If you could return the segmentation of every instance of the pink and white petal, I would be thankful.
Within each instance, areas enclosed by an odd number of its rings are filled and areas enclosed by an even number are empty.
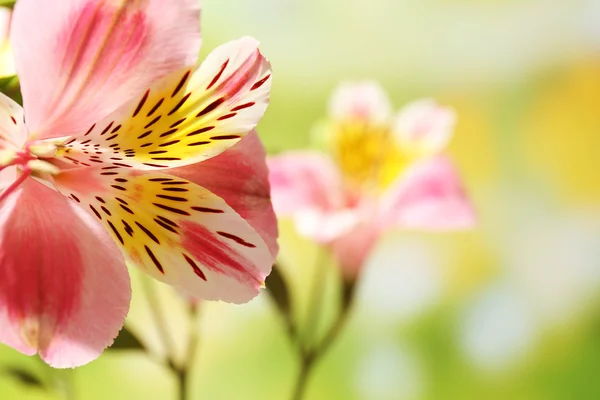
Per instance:
[[[22,91],[29,129],[36,138],[62,137],[84,131],[90,126],[145,90],[158,79],[196,61],[200,45],[199,18],[200,9],[198,0],[153,0],[135,1],[113,0],[67,0],[55,1],[19,0],[15,6],[11,31],[11,40]]]
[[[338,238],[330,244],[331,250],[345,279],[351,281],[356,279],[375,246],[381,234],[381,227],[371,221],[363,220],[342,236]]]
[[[245,37],[217,48],[197,70],[185,69],[170,75],[149,89],[145,93],[116,112],[66,143],[59,156],[77,165],[94,165],[94,163],[125,164],[144,170],[171,168],[193,164],[213,157],[228,149],[253,130],[268,107],[271,82],[270,63],[261,55],[256,39]]]
[[[12,10],[3,6],[0,10],[0,45],[9,40],[9,33],[12,15]]]
[[[411,167],[388,191],[381,200],[379,220],[382,225],[387,227],[398,226],[404,228],[410,228],[430,230],[452,230],[467,229],[473,227],[476,222],[476,216],[462,183],[455,168],[447,158],[440,156],[435,158],[424,160]]]
[[[360,211],[352,208],[347,208],[343,209],[324,211],[316,209],[306,209],[298,211],[294,215],[294,223],[297,230],[300,235],[313,239],[317,242],[325,244],[330,242],[347,234],[358,226],[362,222]]]
[[[343,83],[335,90],[330,102],[330,113],[333,118],[338,121],[353,120],[361,120],[371,122],[375,124],[386,123],[391,116],[392,112],[391,102],[383,89],[377,82],[371,81],[365,81],[363,82],[355,82]]]
[[[110,345],[123,325],[129,307],[130,293],[129,276],[121,253],[104,229],[78,207],[59,194],[32,179],[27,179],[20,187],[6,198],[0,206],[0,336],[1,341],[30,356],[38,352],[43,360],[55,367],[73,367],[82,365],[98,357],[106,347]]]
[[[270,173],[271,194],[275,212],[280,216],[290,216],[300,211],[307,210],[315,210],[323,212],[332,211],[344,207],[345,201],[341,176],[332,160],[322,153],[310,151],[298,151],[284,153],[278,156],[270,157],[267,161]]]
[[[273,257],[259,234],[222,199],[206,189],[186,180],[170,175],[109,166],[105,167],[71,169],[55,176],[55,184],[62,193],[79,202],[83,208],[100,221],[122,249],[130,262],[157,279],[176,287],[186,294],[199,298],[239,303],[247,302],[257,295],[271,269]]]
[[[28,133],[24,121],[24,116],[22,107],[11,99],[2,93],[0,93],[0,151],[5,150],[10,150],[12,151],[20,149],[26,141]],[[0,164],[4,161],[0,158]]]
[[[190,181],[209,190],[220,197],[254,228],[259,233],[271,252],[274,260],[278,252],[277,238],[278,234],[277,221],[271,201],[265,150],[255,130],[235,145],[220,155],[197,164],[166,170],[164,172]]]
[[[451,138],[456,121],[456,117],[455,113],[452,109],[441,106],[433,99],[422,99],[414,102],[406,106],[401,110],[396,119],[394,131],[395,136],[401,147],[405,149],[409,152],[419,156],[428,155],[434,155],[444,150]]]

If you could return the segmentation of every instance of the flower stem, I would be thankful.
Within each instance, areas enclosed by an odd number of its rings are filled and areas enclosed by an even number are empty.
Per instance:
[[[344,280],[342,308],[336,319],[320,342],[313,347],[309,347],[306,343],[301,342],[299,338],[295,341],[296,348],[301,360],[300,368],[293,394],[292,400],[302,400],[307,388],[310,376],[317,362],[322,359],[342,332],[347,322],[353,305],[356,286],[356,280],[348,282]],[[319,310],[323,307],[317,307],[315,311]]]
[[[195,357],[199,342],[198,328],[197,324],[199,319],[199,308],[197,304],[193,303],[189,304],[190,327],[189,334],[186,357],[181,367],[174,370],[178,378],[179,386],[180,400],[187,400],[189,389],[189,373]]]
[[[172,339],[166,327],[167,325],[162,312],[161,305],[154,288],[149,278],[145,276],[141,276],[142,280],[142,286],[149,305],[150,312],[154,321],[155,328],[165,350],[167,362],[171,368],[176,367],[176,364],[174,360],[175,351]]]
[[[299,372],[294,389],[292,400],[302,400],[304,396],[306,390],[309,377],[312,371],[312,367],[314,360],[316,359],[304,353],[301,358],[300,368]]]

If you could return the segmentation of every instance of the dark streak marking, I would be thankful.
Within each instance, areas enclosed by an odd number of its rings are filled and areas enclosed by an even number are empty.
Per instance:
[[[94,213],[97,217],[98,219],[102,220],[102,218],[99,212],[91,205],[89,205],[90,208]]]
[[[210,213],[224,213],[224,211],[222,210],[204,207],[200,207],[195,206],[191,207],[191,209],[196,211]]]
[[[134,215],[134,213],[131,209],[126,206],[122,204],[119,204],[122,209],[131,214]]]
[[[224,98],[219,98],[209,105],[204,109],[197,114],[196,117],[200,117],[205,115],[213,111],[226,101],[225,100]]]
[[[170,128],[174,128],[178,126],[186,120],[186,117],[183,118],[177,121],[170,126]]]
[[[189,257],[186,254],[182,253],[183,256],[190,265],[192,268],[195,274],[205,281],[207,281],[206,277],[204,274],[194,261]]]
[[[110,128],[111,128],[114,123],[114,121],[113,121],[101,132],[100,136],[101,136],[107,133]],[[99,146],[98,144],[97,146]]]
[[[212,140],[229,140],[241,138],[240,137],[239,135],[219,135],[221,136],[216,136],[209,138]]]
[[[158,238],[149,230],[141,224],[140,223],[136,221],[135,224],[151,239],[155,242],[155,243],[160,244],[160,242]]]
[[[191,95],[193,93],[189,93],[183,97],[179,102],[168,114],[168,116],[170,116],[179,110],[188,99]]]
[[[221,67],[221,68],[217,74],[213,79],[206,89],[207,90],[211,89],[218,81],[222,75],[227,66],[229,62],[229,59],[225,61]]]
[[[154,221],[162,227],[167,230],[174,233],[178,233],[175,229],[167,224],[166,224],[158,219],[155,218]]]
[[[161,98],[149,112],[147,115],[147,117],[149,117],[153,115],[162,104],[164,100],[164,98]]]
[[[133,230],[129,224],[124,220],[121,220],[124,226],[125,230],[126,233],[129,234],[130,237],[133,237]]]
[[[271,74],[268,75],[259,81],[254,84],[250,90],[252,91],[257,89],[261,87],[271,76]]]
[[[249,108],[255,105],[257,103],[253,102],[248,102],[250,103],[246,103],[233,108],[234,109],[231,109],[232,112],[236,112],[244,109]]]
[[[162,216],[158,216],[156,217],[165,223],[170,225],[174,227],[178,227],[178,225],[174,222],[170,220],[165,217]]]
[[[218,231],[216,233],[221,236],[234,241],[239,244],[246,247],[252,248],[256,248],[256,245],[252,244],[237,236],[226,232]]]
[[[134,113],[132,117],[136,117],[141,110],[147,99],[149,95],[150,91],[149,88],[145,93],[137,107],[134,112]]]
[[[203,133],[207,132],[214,129],[216,127],[214,126],[208,126],[194,131],[186,135],[187,136],[189,137],[197,135]]]
[[[160,147],[167,147],[180,142],[180,140],[174,140],[174,141],[163,143],[158,146]]]
[[[179,209],[171,207],[158,203],[151,203],[154,205],[160,208],[165,210],[170,211],[177,214],[189,216],[191,215],[190,213],[184,210]]]
[[[236,116],[238,114],[234,112],[234,113],[227,114],[220,117],[216,120],[220,121],[224,120],[229,119]]]
[[[118,230],[116,228],[111,222],[112,221],[107,220],[107,222],[117,237],[121,243],[123,245],[124,245],[124,241]]]
[[[163,199],[175,201],[180,202],[187,202],[188,200],[188,199],[180,197],[157,194],[156,197]]]
[[[97,125],[95,124],[94,123],[84,135],[85,136],[89,135],[95,127]]]
[[[175,129],[171,129],[161,134],[160,137],[165,137],[170,135],[176,132],[177,132],[178,129],[176,127]]]
[[[174,91],[171,96],[171,97],[175,97],[177,94],[181,89],[187,80],[191,72],[191,71],[188,70],[184,75],[176,87]]]
[[[147,253],[150,257],[159,271],[164,274],[164,270],[162,266],[158,260],[154,255],[150,249],[146,246],[144,246]]]

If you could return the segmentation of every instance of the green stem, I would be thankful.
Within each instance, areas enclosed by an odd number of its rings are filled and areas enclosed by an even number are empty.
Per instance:
[[[302,400],[306,391],[307,385],[310,375],[312,371],[312,366],[315,359],[311,356],[307,354],[303,354],[301,358],[300,368],[299,372],[294,389],[293,393],[292,400]]]
[[[175,367],[176,365],[174,358],[175,353],[172,339],[166,328],[167,325],[161,309],[161,302],[160,302],[150,279],[145,276],[141,276],[142,280],[142,286],[149,305],[150,312],[154,321],[154,324],[161,341],[165,349],[167,362],[171,366]]]
[[[178,378],[179,386],[180,400],[187,400],[189,389],[188,380],[190,368],[193,364],[199,343],[198,326],[197,326],[199,318],[199,308],[197,304],[189,304],[190,327],[186,357],[181,367],[173,370]]]

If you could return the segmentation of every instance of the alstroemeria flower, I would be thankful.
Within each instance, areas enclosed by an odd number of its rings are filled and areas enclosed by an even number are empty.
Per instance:
[[[394,227],[434,230],[468,228],[474,224],[474,213],[453,165],[442,153],[451,136],[456,116],[450,109],[439,106],[432,100],[421,100],[407,106],[396,116],[392,115],[390,102],[379,85],[369,82],[354,84],[344,84],[334,93],[331,104],[331,120],[324,129],[331,156],[315,151],[290,152],[269,159],[273,201],[278,216],[293,216],[298,232],[331,247],[348,278],[354,277],[383,231]]]
[[[252,38],[243,38],[218,47],[200,66],[195,65],[200,44],[198,0],[69,0],[53,1],[19,0],[14,11],[11,39],[24,100],[23,109],[7,97],[0,96],[0,266],[0,341],[26,354],[38,353],[48,363],[59,368],[81,365],[97,357],[112,341],[123,324],[130,300],[130,283],[125,261],[194,297],[240,303],[250,300],[259,292],[277,251],[275,219],[270,202],[264,149],[253,130],[267,108],[271,81],[270,67]]]

